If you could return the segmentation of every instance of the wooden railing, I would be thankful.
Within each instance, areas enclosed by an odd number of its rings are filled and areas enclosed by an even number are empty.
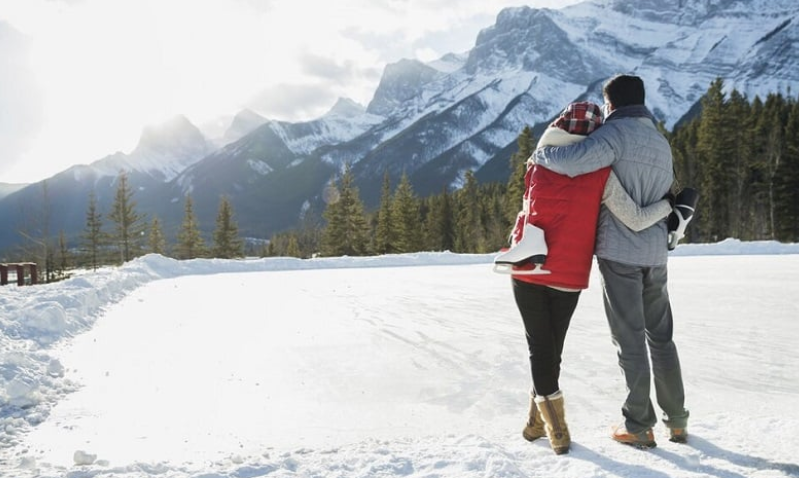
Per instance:
[[[20,263],[0,263],[0,286],[9,284],[8,283],[9,270],[13,270],[16,274],[16,282],[18,286],[26,285],[26,270],[27,268],[29,279],[28,284],[32,285],[37,283],[37,267],[36,263],[30,262],[22,262]]]

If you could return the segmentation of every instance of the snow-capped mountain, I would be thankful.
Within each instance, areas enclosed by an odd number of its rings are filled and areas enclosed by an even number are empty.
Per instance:
[[[318,194],[336,171],[335,166],[321,162],[316,155],[328,149],[335,149],[351,143],[371,128],[385,121],[383,117],[368,113],[364,107],[348,99],[340,99],[328,112],[316,120],[294,123],[279,121],[268,121],[240,139],[221,148],[185,170],[167,186],[164,198],[169,204],[182,204],[182,197],[192,194],[194,208],[202,227],[203,218],[208,220],[208,228],[212,228],[220,195],[225,195],[230,199],[240,220],[240,232],[262,237],[264,222],[279,228],[293,227],[298,217],[299,211]],[[176,217],[182,213],[182,209],[172,208],[171,216]]]
[[[21,235],[36,237],[43,230],[62,231],[75,242],[85,223],[85,218],[90,194],[95,194],[101,214],[106,214],[112,205],[120,171],[126,171],[130,188],[138,193],[137,203],[152,216],[159,215],[162,203],[160,193],[177,174],[213,151],[202,133],[183,116],[177,116],[160,124],[145,127],[136,148],[129,154],[117,152],[86,165],[75,165],[45,180],[19,189],[0,199],[0,216],[7,218],[12,226],[0,230],[0,248],[19,242]],[[50,224],[42,224],[44,217],[49,217]]]
[[[324,208],[320,193],[347,163],[351,165],[362,197],[369,208],[377,205],[383,173],[388,172],[393,185],[406,173],[420,196],[458,187],[469,170],[481,181],[506,181],[510,172],[508,159],[515,150],[518,135],[526,124],[540,132],[570,101],[585,99],[601,102],[601,84],[617,72],[641,75],[647,85],[647,106],[670,129],[694,107],[715,78],[722,78],[728,91],[734,88],[751,98],[776,92],[796,94],[799,89],[799,15],[795,0],[593,0],[556,10],[525,7],[507,8],[498,13],[495,24],[480,32],[471,51],[447,55],[431,63],[405,59],[388,66],[367,108],[342,99],[329,112],[316,120],[294,123],[261,119],[242,113],[240,126],[230,127],[232,141],[198,158],[206,141],[184,125],[179,141],[168,143],[149,139],[129,156],[104,158],[103,166],[131,168],[154,180],[160,170],[160,182],[141,183],[149,190],[140,207],[163,218],[168,227],[180,221],[182,197],[191,192],[202,227],[211,231],[220,194],[229,195],[243,232],[262,238],[294,225],[308,207]],[[0,200],[0,213],[5,214],[9,204],[29,187]],[[186,160],[169,159],[168,150]],[[81,222],[69,226],[71,232],[80,230]],[[86,195],[87,188],[74,188]]]
[[[373,98],[366,109],[368,113],[387,116],[394,115],[397,109],[402,108],[404,102],[410,101],[424,93],[425,85],[442,76],[442,72],[419,61],[403,59],[396,63],[387,65]]]
[[[185,116],[178,115],[159,125],[146,127],[142,133],[136,148],[128,155],[119,153],[106,157],[89,165],[102,176],[116,176],[121,171],[137,172],[149,175],[156,179],[166,182],[171,180],[189,166],[212,152],[212,148],[199,129],[190,122]]]

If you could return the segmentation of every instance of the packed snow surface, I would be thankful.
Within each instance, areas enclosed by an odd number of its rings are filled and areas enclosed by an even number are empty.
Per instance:
[[[798,477],[799,325],[799,245],[728,240],[717,244],[680,246],[670,255],[670,290],[691,418],[688,445],[671,444],[662,425],[655,427],[658,448],[643,452],[610,441],[610,428],[621,420],[620,409],[625,391],[603,313],[600,276],[593,270],[590,288],[583,292],[566,341],[561,381],[573,443],[569,455],[555,456],[545,439],[530,444],[520,437],[527,411],[530,377],[524,331],[513,300],[509,277],[491,272],[491,255],[428,253],[363,258],[212,260],[178,261],[151,254],[120,267],[82,273],[60,283],[31,287],[3,286],[0,298],[0,476],[94,478],[192,477],[197,478],[313,477],[360,477],[771,478]]]

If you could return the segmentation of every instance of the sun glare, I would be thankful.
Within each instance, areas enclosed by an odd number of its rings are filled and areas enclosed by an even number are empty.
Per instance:
[[[144,126],[162,122],[181,113],[198,126],[258,105],[257,112],[269,117],[294,121],[309,119],[329,109],[338,97],[349,97],[363,104],[369,103],[385,63],[415,57],[428,62],[447,52],[437,43],[417,43],[430,32],[445,32],[479,10],[498,10],[501,5],[488,5],[472,0],[464,0],[456,15],[441,12],[439,1],[413,0],[394,1],[344,0],[333,2],[302,0],[1,0],[0,20],[8,21],[31,41],[31,65],[41,97],[43,122],[39,127],[39,139],[25,157],[54,173],[76,163],[89,163],[115,151],[131,152]]]

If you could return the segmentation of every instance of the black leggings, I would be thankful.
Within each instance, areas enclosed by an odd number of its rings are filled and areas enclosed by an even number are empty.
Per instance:
[[[580,291],[570,292],[560,291],[549,287],[525,282],[513,278],[513,288],[514,296],[524,324],[529,352],[534,393],[538,396],[548,396],[560,390],[559,381],[561,357],[568,328],[579,298]]]

